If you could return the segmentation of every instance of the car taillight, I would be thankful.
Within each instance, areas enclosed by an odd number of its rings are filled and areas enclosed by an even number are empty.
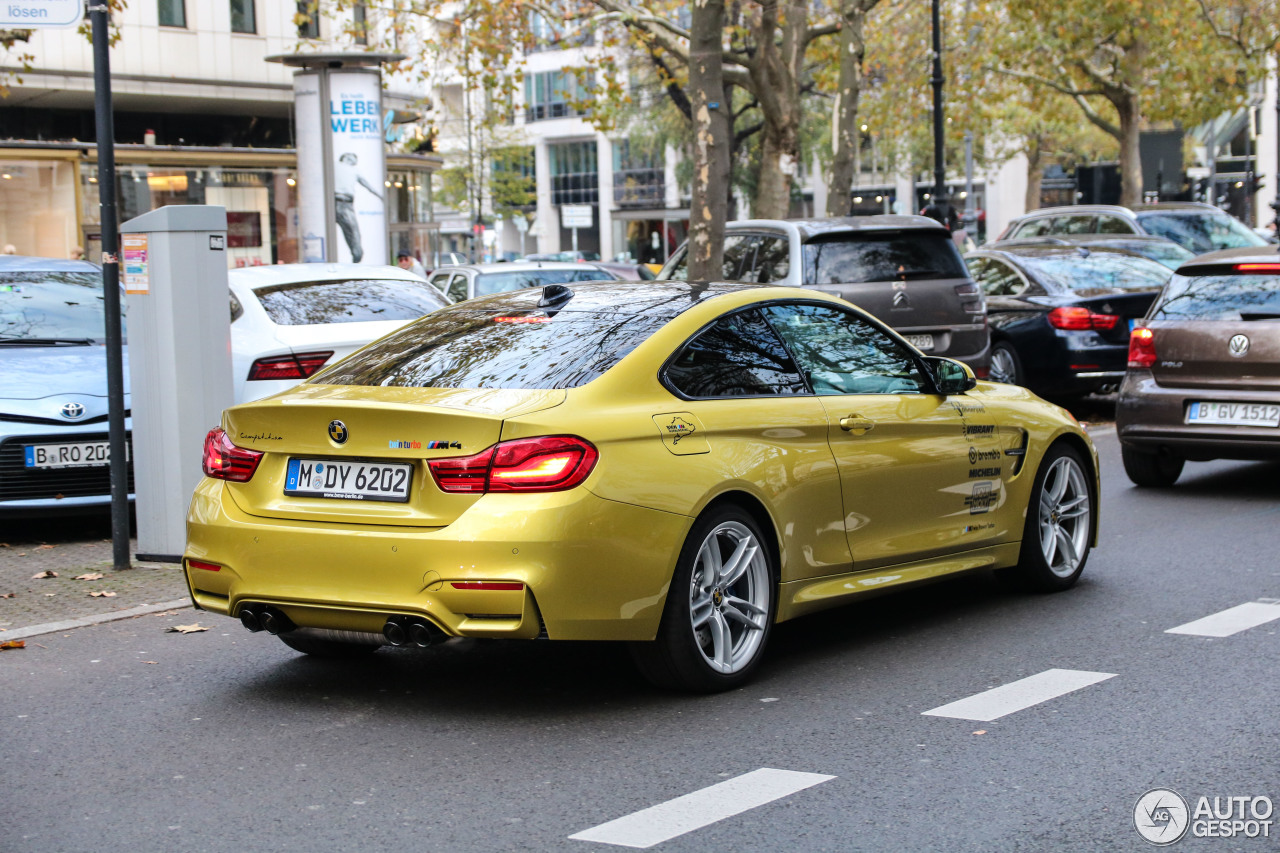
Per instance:
[[[1128,366],[1135,368],[1150,368],[1155,364],[1157,357],[1154,342],[1154,333],[1150,328],[1140,327],[1132,331],[1129,344],[1128,359]]]
[[[249,370],[248,380],[305,379],[316,373],[333,355],[333,351],[326,351],[273,356],[260,358],[254,361]]]
[[[967,283],[954,286],[957,294],[960,298],[962,310],[968,313],[982,313],[986,311],[981,291],[975,283]]]
[[[592,444],[576,436],[546,436],[501,442],[473,456],[428,461],[428,468],[441,491],[456,493],[517,492],[545,492],[571,489],[582,483],[592,471],[598,458],[598,452]]]
[[[204,473],[209,477],[236,482],[247,482],[252,478],[263,456],[263,452],[235,446],[221,427],[216,427],[207,434],[204,444],[202,465]]]
[[[1049,324],[1056,328],[1066,330],[1094,330],[1105,331],[1114,329],[1120,321],[1120,317],[1116,315],[1095,313],[1087,308],[1079,306],[1066,306],[1053,309],[1048,315]]]

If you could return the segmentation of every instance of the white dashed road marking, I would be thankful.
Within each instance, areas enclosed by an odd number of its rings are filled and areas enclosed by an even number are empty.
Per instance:
[[[988,722],[1066,694],[1114,677],[1115,674],[1059,669],[1052,669],[922,713],[925,715]]]
[[[762,768],[572,835],[571,839],[598,842],[640,849],[644,849],[817,785],[837,777],[828,775]]]
[[[1246,603],[1164,631],[1166,633],[1219,638],[1227,637],[1246,630],[1280,619],[1280,602],[1264,601]]]

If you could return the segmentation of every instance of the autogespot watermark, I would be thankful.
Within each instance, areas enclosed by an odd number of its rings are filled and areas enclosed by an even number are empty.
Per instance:
[[[1135,804],[1133,816],[1135,828],[1146,841],[1158,846],[1164,846],[1176,843],[1188,833],[1197,838],[1271,838],[1273,803],[1268,796],[1199,796],[1193,808],[1180,794],[1170,789],[1156,788],[1142,795]]]

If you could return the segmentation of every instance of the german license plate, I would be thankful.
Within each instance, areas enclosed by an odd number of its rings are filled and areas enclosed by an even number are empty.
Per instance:
[[[906,335],[904,336],[908,343],[922,351],[928,351],[934,349],[934,337],[930,334],[920,334],[918,335]]]
[[[110,446],[106,439],[54,444],[28,445],[24,446],[25,460],[25,468],[50,469],[105,466],[109,464]]]
[[[412,464],[391,462],[348,462],[319,459],[291,458],[288,462],[284,495],[294,496],[354,500],[368,500],[392,502],[408,502],[413,469]]]
[[[1272,427],[1280,426],[1280,405],[1255,403],[1213,402],[1193,402],[1188,406],[1186,422],[1190,425],[1194,423]]]

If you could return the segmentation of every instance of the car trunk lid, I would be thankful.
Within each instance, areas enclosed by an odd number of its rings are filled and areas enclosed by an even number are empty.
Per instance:
[[[1152,322],[1156,360],[1151,369],[1156,382],[1163,387],[1197,389],[1227,389],[1238,391],[1280,392],[1280,320],[1236,321],[1220,321]]]
[[[437,487],[426,464],[429,460],[473,455],[500,441],[504,419],[560,405],[567,393],[562,390],[507,390],[305,385],[285,396],[241,405],[225,412],[223,426],[233,444],[265,452],[251,481],[226,485],[237,507],[251,515],[312,521],[439,527],[451,523],[480,497],[475,494],[446,494]],[[360,463],[408,464],[409,487],[406,501],[288,495],[290,460],[347,470]]]

